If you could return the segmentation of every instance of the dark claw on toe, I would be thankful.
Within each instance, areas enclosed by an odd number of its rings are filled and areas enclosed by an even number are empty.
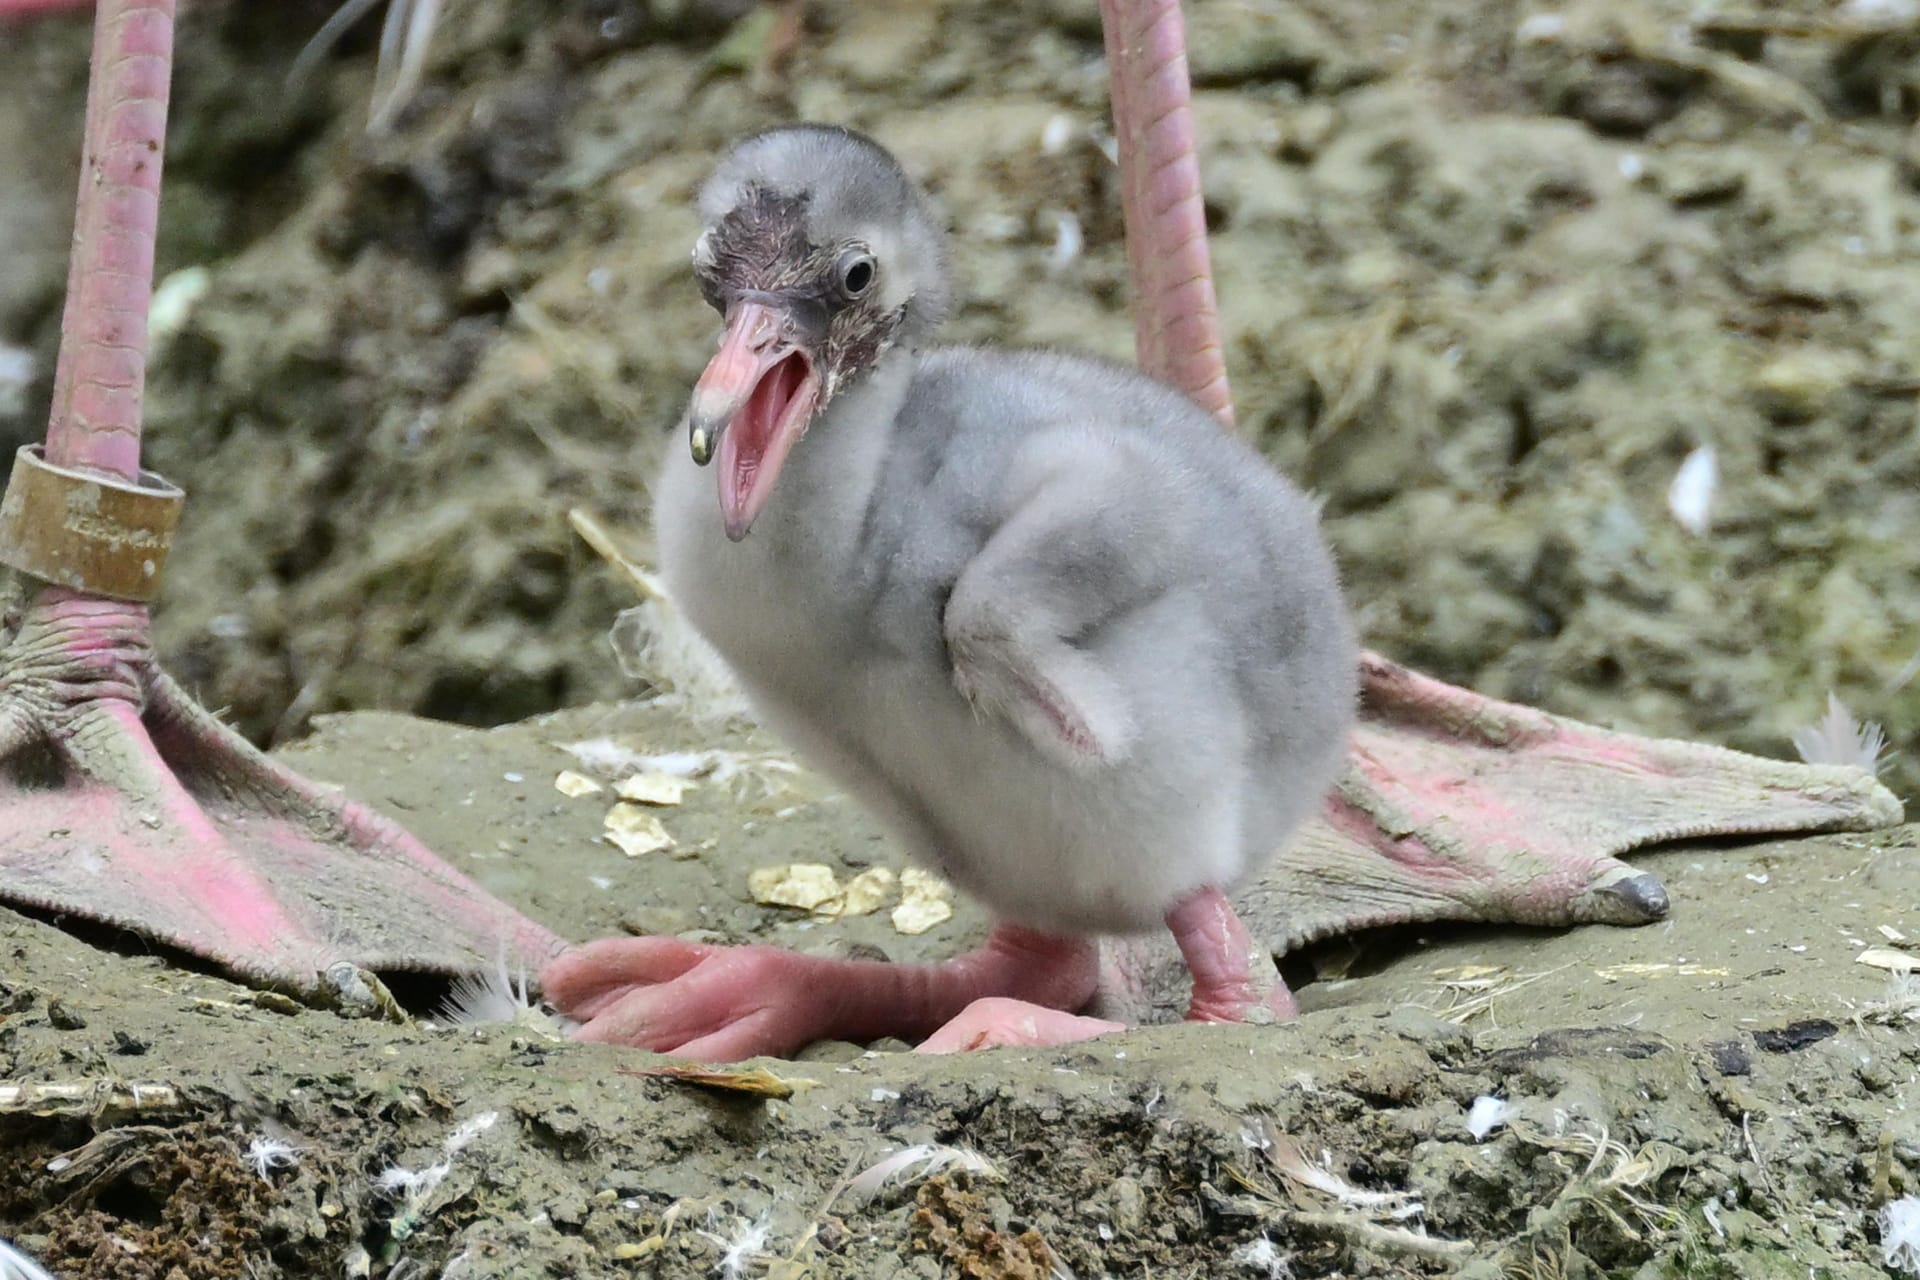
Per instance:
[[[1623,868],[1599,879],[1585,891],[1577,905],[1579,918],[1584,921],[1620,925],[1644,924],[1664,918],[1670,910],[1669,896],[1660,881],[1651,874]]]

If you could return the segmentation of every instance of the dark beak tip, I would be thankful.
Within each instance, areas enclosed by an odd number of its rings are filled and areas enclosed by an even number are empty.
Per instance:
[[[714,445],[718,434],[705,427],[693,427],[690,433],[689,444],[691,457],[697,466],[704,467],[710,463],[714,455]]]

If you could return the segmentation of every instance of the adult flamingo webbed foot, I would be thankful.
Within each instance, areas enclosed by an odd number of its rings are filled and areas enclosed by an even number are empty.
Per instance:
[[[118,925],[210,960],[243,977],[305,993],[325,993],[327,970],[342,962],[372,968],[459,972],[488,966],[504,948],[536,964],[558,950],[559,939],[439,860],[395,824],[276,763],[202,709],[159,669],[151,648],[148,605],[162,570],[178,494],[138,469],[146,339],[174,24],[174,0],[102,0],[97,11],[86,147],[52,415],[45,450],[21,457],[0,512],[0,556],[35,584],[0,653],[0,898],[51,913]]]

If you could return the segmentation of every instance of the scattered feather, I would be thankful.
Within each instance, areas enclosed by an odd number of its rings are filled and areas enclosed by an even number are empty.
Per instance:
[[[441,0],[387,0],[387,11],[381,34],[375,70],[375,83],[367,132],[377,135],[387,132],[420,87],[439,14]],[[296,89],[303,84],[344,35],[382,0],[346,0],[297,55],[288,74],[288,84]]]
[[[498,1111],[487,1111],[474,1116],[457,1127],[442,1144],[443,1159],[417,1171],[395,1163],[372,1178],[374,1189],[394,1204],[395,1212],[386,1225],[393,1240],[403,1241],[410,1237],[427,1209],[429,1199],[451,1172],[456,1157],[499,1121]]]
[[[562,749],[572,755],[584,768],[611,778],[638,772],[667,774],[678,777],[704,780],[720,786],[741,783],[757,783],[774,790],[772,775],[797,775],[799,767],[790,760],[767,753],[748,753],[720,749],[659,753],[643,751],[612,738],[598,738],[563,745]]]
[[[1466,1129],[1476,1142],[1484,1141],[1494,1130],[1505,1125],[1511,1112],[1510,1104],[1505,1100],[1491,1096],[1480,1096],[1475,1100],[1466,1117]]]
[[[753,723],[751,707],[723,660],[668,599],[662,598],[621,611],[616,617],[608,637],[621,671],[631,679],[644,680],[669,694],[674,702],[696,718],[719,723]]]
[[[1898,974],[1909,974],[1920,970],[1920,955],[1888,947],[1873,947],[1862,951],[1856,955],[1856,962],[1882,969]]]
[[[1909,1194],[1884,1206],[1878,1215],[1884,1264],[1889,1269],[1895,1269],[1920,1276],[1920,1197]]]
[[[1230,1261],[1247,1271],[1266,1276],[1270,1280],[1287,1280],[1292,1274],[1289,1263],[1272,1240],[1264,1235],[1241,1246],[1230,1255]]]
[[[561,1022],[543,1009],[541,1002],[535,996],[523,962],[517,976],[509,972],[505,952],[502,948],[491,971],[461,975],[455,978],[444,1001],[435,1012],[436,1021],[450,1028],[503,1024],[520,1025],[543,1031],[558,1031]]]
[[[1713,506],[1718,486],[1718,471],[1716,454],[1711,445],[1703,445],[1694,449],[1683,461],[1668,490],[1668,506],[1675,519],[1689,532],[1697,536],[1704,536],[1710,528]]]
[[[367,131],[376,136],[389,131],[403,109],[411,102],[421,83],[439,14],[440,0],[390,0],[376,60],[374,93]]]
[[[1873,722],[1859,723],[1836,695],[1829,692],[1826,715],[1818,723],[1794,729],[1791,739],[1802,760],[1808,763],[1852,766],[1876,774],[1886,745],[1886,738],[1881,726]]]
[[[347,0],[329,18],[297,54],[288,72],[288,85],[297,91],[344,35],[378,4],[381,0]]]
[[[1909,970],[1892,973],[1886,995],[1880,999],[1861,1002],[1854,1006],[1856,1021],[1895,1027],[1910,1023],[1920,1028],[1920,977]],[[1920,967],[1920,957],[1913,957],[1915,965]]]
[[[962,1172],[997,1180],[1001,1178],[999,1171],[985,1156],[965,1148],[928,1144],[921,1144],[903,1148],[883,1158],[851,1179],[846,1185],[846,1194],[857,1204],[867,1204],[891,1188],[908,1186],[945,1172]]]
[[[1062,274],[1080,258],[1084,247],[1084,236],[1079,219],[1073,213],[1057,211],[1052,214],[1055,231],[1055,240],[1048,262],[1048,272],[1054,275]]]
[[[281,1139],[263,1134],[255,1136],[244,1153],[244,1159],[262,1179],[270,1182],[272,1173],[282,1170],[292,1169],[298,1166],[301,1149]]]
[[[629,679],[644,680],[666,691],[695,717],[723,722],[751,722],[753,717],[745,696],[719,654],[698,633],[675,606],[662,579],[619,546],[611,532],[586,510],[576,507],[568,512],[571,527],[592,549],[623,575],[644,602],[619,614],[608,636],[618,663]]]
[[[489,1130],[497,1123],[499,1116],[498,1111],[485,1111],[462,1123],[446,1140],[443,1148],[449,1156],[457,1155],[481,1135]]]
[[[442,1160],[417,1171],[397,1164],[381,1170],[372,1180],[375,1190],[390,1198],[411,1201],[421,1200],[437,1188],[451,1170],[451,1161]]]
[[[724,1280],[738,1280],[746,1274],[748,1267],[762,1258],[771,1233],[771,1210],[757,1219],[739,1218],[730,1238],[705,1230],[698,1233],[725,1251],[716,1268]]]
[[[55,1276],[5,1240],[0,1238],[0,1280],[58,1280]]]
[[[1410,1192],[1374,1191],[1356,1187],[1327,1168],[1309,1161],[1292,1138],[1280,1133],[1268,1123],[1264,1126],[1267,1145],[1263,1148],[1273,1169],[1289,1183],[1327,1195],[1343,1206],[1395,1221],[1416,1217],[1424,1211],[1419,1196]]]

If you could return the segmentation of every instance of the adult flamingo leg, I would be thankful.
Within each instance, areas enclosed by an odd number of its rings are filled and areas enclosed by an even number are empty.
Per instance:
[[[386,819],[282,767],[200,708],[160,670],[151,648],[148,605],[164,561],[180,494],[138,467],[146,339],[174,24],[174,0],[102,0],[97,9],[86,144],[52,416],[44,450],[23,450],[0,512],[0,559],[38,584],[0,653],[0,900],[117,926],[215,962],[242,977],[302,992],[320,992],[331,965],[458,972],[493,963],[503,948],[537,963],[562,945],[548,930],[494,899]]]

